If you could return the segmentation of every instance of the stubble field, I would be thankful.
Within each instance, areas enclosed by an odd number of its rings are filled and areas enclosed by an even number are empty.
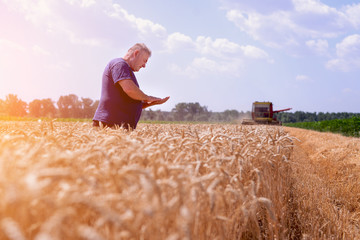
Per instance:
[[[170,240],[185,239],[356,239],[359,232],[359,207],[360,197],[358,161],[360,154],[359,139],[341,137],[337,135],[326,135],[305,130],[277,127],[203,124],[184,125],[178,124],[141,124],[132,133],[121,129],[95,129],[88,123],[32,122],[5,122],[0,122],[0,239],[166,239]]]

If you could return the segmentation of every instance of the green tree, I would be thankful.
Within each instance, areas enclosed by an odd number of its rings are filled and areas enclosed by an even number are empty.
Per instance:
[[[41,99],[43,100],[36,99],[29,103],[29,115],[33,116],[34,117],[55,117],[56,113],[56,109],[53,102],[50,98],[46,98],[48,99]]]
[[[97,109],[99,104],[99,100],[95,100],[92,105],[93,113],[91,117],[93,117]]]
[[[0,100],[0,115],[5,115],[6,113],[5,101],[1,99]]]
[[[81,117],[84,118],[92,118],[94,116],[96,109],[98,105],[98,102],[94,102],[92,99],[88,98],[81,98],[81,108],[82,112]]]
[[[159,121],[164,121],[166,119],[165,116],[161,110],[157,110],[156,113],[156,120]]]
[[[41,100],[42,106],[42,113],[44,117],[55,117],[57,112],[57,110],[52,99],[48,98]]]
[[[78,98],[75,94],[69,94],[71,95],[61,96],[57,102],[60,117],[65,118],[77,118],[81,117],[81,103]]]
[[[4,102],[5,113],[9,115],[10,116],[15,116],[22,117],[26,115],[27,113],[27,103],[18,98],[17,95],[12,94],[8,94]]]
[[[174,116],[175,120],[179,121],[183,121],[184,119],[185,114],[186,116],[187,110],[187,103],[179,103],[174,106],[176,107],[172,109],[172,111],[174,114]]]
[[[326,120],[326,114],[322,113],[324,112],[319,112],[317,115],[317,121],[321,121]]]
[[[156,114],[153,110],[152,112],[152,109],[149,109],[147,112],[147,116],[148,120],[155,120],[156,116]]]
[[[174,114],[174,116],[175,120],[180,121],[185,121],[183,120],[190,121],[203,121],[207,120],[210,116],[210,114],[206,106],[202,106],[197,102],[195,103],[180,103],[176,104],[175,108],[171,109]]]
[[[233,121],[239,118],[239,112],[236,110],[226,110],[222,113],[223,115],[224,121],[229,122]]]
[[[301,122],[305,120],[306,116],[305,112],[301,111],[296,111],[294,114],[294,115],[296,122]]]

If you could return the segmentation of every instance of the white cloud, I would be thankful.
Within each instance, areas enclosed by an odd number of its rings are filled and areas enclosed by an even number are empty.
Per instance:
[[[127,35],[133,36],[138,39],[139,37],[144,39],[152,36],[156,38],[162,38],[166,37],[166,29],[161,25],[146,19],[140,18],[130,14],[118,4],[112,4],[113,0],[94,1],[96,0],[68,0],[64,1],[50,0],[36,0],[32,1],[24,0],[3,0],[7,6],[14,11],[22,13],[26,20],[30,21],[33,25],[46,30],[47,33],[57,36],[63,36],[74,45],[99,46],[106,44],[113,39],[118,37],[124,39],[123,32],[127,32]],[[116,32],[109,28],[104,26],[118,24]]]
[[[299,45],[295,39],[295,35],[298,33],[294,31],[296,26],[290,17],[290,13],[281,11],[275,12],[268,15],[263,15],[256,12],[243,12],[239,10],[234,9],[227,12],[227,16],[228,20],[233,22],[240,30],[245,32],[256,40],[258,40],[271,47],[280,48],[284,45]]]
[[[153,22],[149,20],[137,17],[134,15],[130,14],[123,8],[118,4],[113,4],[113,7],[114,11],[109,13],[109,16],[117,18],[122,20],[126,20],[127,22],[135,27],[143,34],[153,34],[158,37],[165,37],[166,33],[166,29],[161,25]]]
[[[240,59],[235,59],[231,62],[222,60],[216,60],[205,57],[198,57],[193,59],[193,61],[189,65],[184,68],[179,66],[175,64],[170,65],[170,70],[175,73],[181,75],[194,79],[199,78],[199,76],[204,76],[209,75],[213,76],[216,74],[225,74],[230,77],[231,75],[236,77],[240,76],[240,74],[244,67],[244,62]]]
[[[197,50],[201,53],[207,55],[211,55],[220,57],[225,55],[228,54],[234,54],[238,53],[241,49],[239,45],[235,43],[231,42],[227,39],[221,38],[223,39],[218,39],[212,40],[212,38],[210,37],[199,36],[198,38],[197,36],[196,42]]]
[[[320,55],[327,55],[328,53],[328,51],[329,45],[327,40],[319,39],[315,40],[310,40],[306,41],[306,45],[313,51],[317,54]]]
[[[69,31],[68,34],[69,39],[71,43],[80,45],[95,46],[100,46],[102,41],[100,39],[94,38],[80,38],[74,33]]]
[[[301,82],[309,82],[311,80],[309,76],[305,75],[297,75],[296,77],[296,81]]]
[[[47,68],[48,68],[52,70],[62,71],[66,71],[67,69],[71,68],[72,64],[70,62],[64,61],[65,62],[52,63],[47,66]]]
[[[173,63],[169,65],[169,70],[173,73],[177,75],[180,75],[188,77],[193,79],[194,78],[198,77],[197,73],[193,69],[189,67],[183,68],[176,64]]]
[[[319,0],[292,0],[292,7],[288,7],[284,9],[274,9],[271,5],[273,1],[262,2],[261,6],[265,5],[273,11],[265,11],[259,10],[256,1],[246,3],[253,7],[240,8],[242,7],[228,8],[226,15],[228,20],[232,22],[242,31],[248,34],[254,39],[262,42],[268,46],[276,48],[283,48],[291,50],[304,46],[301,44],[311,39],[322,39],[335,38],[340,36],[349,30],[354,30],[355,22],[360,21],[357,13],[359,12],[358,7],[349,7],[344,10],[333,8],[320,2]],[[265,8],[263,6],[259,9]]]
[[[194,77],[209,74],[207,73],[220,74],[227,72],[231,75],[238,76],[246,63],[250,60],[254,61],[261,60],[272,61],[266,51],[257,47],[250,45],[242,45],[225,38],[213,38],[206,36],[198,36],[194,38],[180,32],[176,32],[169,34],[164,26],[147,19],[142,18],[130,13],[120,5],[111,0],[98,2],[91,0],[68,0],[64,1],[48,0],[40,0],[34,1],[31,5],[29,1],[21,0],[17,0],[11,1],[7,0],[7,4],[12,6],[15,11],[19,11],[37,27],[46,30],[44,34],[49,34],[58,38],[62,37],[72,44],[90,47],[104,46],[109,41],[114,42],[118,39],[122,42],[132,42],[140,39],[151,43],[151,48],[164,52],[170,53],[182,59],[187,58],[193,59],[182,66],[176,65],[169,63],[170,67],[172,71]],[[50,52],[38,45],[33,45],[32,52],[38,55],[49,56]],[[56,69],[65,69],[69,66],[66,64],[51,66]],[[185,49],[188,53],[183,53]],[[55,52],[50,55],[56,55]]]
[[[349,65],[348,67],[347,62],[342,59],[330,59],[326,64],[326,68],[332,70],[338,70],[346,72],[350,70]]]
[[[360,36],[359,34],[355,34],[347,37],[343,39],[340,43],[336,44],[336,52],[337,58],[332,59],[327,62],[326,67],[332,70],[336,70],[345,71],[345,72],[357,69],[360,69]]]
[[[353,90],[349,88],[344,88],[343,90],[342,88],[342,93],[346,94],[354,92],[353,91]]]
[[[265,0],[267,1],[261,0],[242,1],[236,0],[222,0],[223,7],[221,8],[228,9],[241,9],[245,12],[257,12],[262,14],[266,14],[271,13],[275,11],[287,11],[293,8],[293,5],[291,1],[287,0]]]
[[[257,47],[250,45],[242,46],[238,44],[223,38],[214,40],[210,37],[199,36],[196,40],[197,51],[202,54],[220,58],[225,59],[243,58],[258,59],[263,59],[267,60],[271,62],[272,61],[267,53],[263,50]]]
[[[0,49],[2,49],[2,55],[5,49],[11,49],[23,52],[24,50],[25,52],[25,47],[20,44],[17,43],[6,39],[1,39],[0,37]]]
[[[347,37],[340,43],[336,45],[337,53],[338,56],[342,58],[346,57],[355,58],[360,58],[360,36],[359,34],[355,34]]]
[[[245,56],[250,58],[257,59],[266,59],[270,62],[273,62],[273,60],[269,58],[269,55],[263,50],[254,46],[248,45],[244,46],[241,46],[241,48]]]
[[[210,37],[198,36],[194,42],[190,37],[180,33],[175,33],[168,36],[166,43],[167,49],[173,53],[176,51],[184,51],[184,49],[188,49],[193,50],[196,55],[190,64],[182,68],[177,65],[171,65],[170,68],[174,73],[189,76],[187,77],[195,78],[202,74],[212,73],[213,74],[220,74],[226,72],[230,75],[239,76],[244,66],[245,60],[266,60],[272,63],[273,61],[265,51],[259,48],[249,45],[243,46],[223,38],[213,39]]]
[[[51,55],[50,52],[37,45],[34,45],[32,48],[33,52],[37,55],[49,56]]]
[[[333,11],[337,11],[333,8],[330,8],[330,7],[322,3],[318,0],[292,0],[295,10],[300,13],[312,13],[321,15],[325,15],[328,14]]]
[[[24,14],[26,20],[30,21],[35,24],[39,24],[44,23],[45,18],[51,18],[53,14],[53,12],[51,8],[51,2],[53,1],[39,0],[35,1],[21,0],[4,0],[5,4],[9,7]]]
[[[69,0],[65,1],[45,0],[30,1],[26,0],[5,0],[5,2],[10,8],[23,14],[26,20],[30,21],[33,25],[46,30],[47,33],[55,35],[64,36],[72,43],[78,45],[97,46],[101,44],[101,40],[94,37],[82,36],[82,32],[78,29],[85,29],[84,25],[78,28],[79,17],[77,19],[78,14],[85,14],[86,9],[81,8],[87,8],[97,3],[93,0]],[[72,8],[79,7],[81,9],[73,9],[74,11],[78,11],[76,15],[68,15],[67,10],[70,4]],[[91,29],[91,28],[85,27]]]
[[[355,4],[346,6],[344,9],[345,14],[349,22],[353,24],[354,28],[359,28],[360,26],[360,2],[359,4]]]
[[[216,62],[205,57],[200,57],[202,58],[195,58],[193,61],[192,66],[196,69],[200,71],[210,72],[214,72],[219,70],[220,71],[222,71],[222,69],[220,68],[217,70],[218,65]]]
[[[64,0],[67,2],[71,4],[72,5],[76,4],[80,6],[85,8],[88,7],[92,6],[92,5],[96,4],[96,1],[94,0]]]
[[[195,45],[191,38],[191,37],[188,36],[178,32],[175,32],[175,33],[168,35],[168,36],[165,42],[165,47],[171,52],[176,51],[174,50],[179,50],[183,51],[185,49],[194,49],[195,47]]]

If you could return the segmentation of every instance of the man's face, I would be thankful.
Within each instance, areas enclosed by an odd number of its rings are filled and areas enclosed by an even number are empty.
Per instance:
[[[147,62],[149,57],[149,54],[145,52],[138,52],[136,56],[135,57],[133,64],[132,69],[134,72],[138,72],[141,68],[145,68]]]

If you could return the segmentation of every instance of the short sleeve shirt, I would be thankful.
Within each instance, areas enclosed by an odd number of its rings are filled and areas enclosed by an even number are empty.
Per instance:
[[[125,93],[118,82],[126,79],[130,79],[139,87],[137,80],[133,72],[125,60],[121,58],[117,58],[110,61],[106,67],[103,74],[101,95],[98,107],[93,118],[95,120],[104,122],[109,124],[126,125],[130,125],[131,128],[135,129],[140,117],[142,110],[142,102],[131,98]]]

